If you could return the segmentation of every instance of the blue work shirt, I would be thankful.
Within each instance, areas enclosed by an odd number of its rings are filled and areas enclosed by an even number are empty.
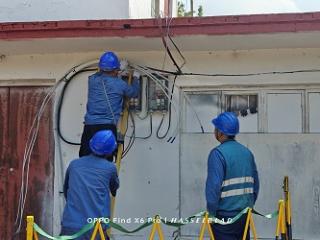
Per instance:
[[[248,205],[254,204],[258,196],[259,188],[259,179],[254,157],[250,150],[236,141],[234,140],[227,140],[210,152],[208,159],[208,168],[206,186],[205,193],[206,191],[207,208],[210,214],[216,215],[217,211],[222,209],[224,210],[218,213],[222,215],[234,216],[243,209],[247,207],[253,207]],[[236,192],[240,188],[248,189],[249,184],[253,184],[253,192],[248,194],[244,193],[246,196],[241,198]],[[223,155],[221,149],[225,149],[230,152],[237,158],[232,161],[224,158],[230,155],[227,154]],[[224,192],[224,197],[222,200],[222,195],[226,181],[228,183],[229,191]],[[225,171],[230,171],[234,178],[226,180],[226,175],[230,176],[230,173]],[[244,182],[246,179],[252,179],[253,181]],[[241,176],[245,172],[250,174],[244,174],[247,176]],[[231,193],[232,196],[227,196],[227,193]],[[227,161],[229,161],[229,167],[227,168]],[[237,197],[241,199],[231,199]],[[232,209],[225,209],[226,207]]]
[[[123,101],[123,97],[126,96],[130,98],[138,97],[140,89],[140,84],[138,79],[134,79],[131,85],[129,85],[123,80],[119,78],[110,76],[100,72],[98,72],[90,76],[89,75],[88,87],[88,91],[87,110],[85,116],[85,125],[106,124],[114,124],[116,125],[120,117],[122,111]],[[104,85],[106,90],[104,92]],[[110,106],[108,100],[109,98]],[[110,108],[111,105],[112,111]]]
[[[62,226],[68,228],[79,229],[88,223],[88,218],[110,217],[110,191],[114,196],[119,186],[119,180],[117,174],[116,166],[107,160],[93,155],[88,155],[72,161],[67,170],[64,185],[64,194],[66,198],[66,205],[63,213]]]

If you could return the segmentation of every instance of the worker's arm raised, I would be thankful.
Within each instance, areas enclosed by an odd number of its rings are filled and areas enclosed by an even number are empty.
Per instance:
[[[139,73],[135,71],[133,74],[133,81],[131,85],[130,85],[126,83],[125,82],[124,95],[130,98],[133,98],[138,97],[140,90],[140,75]]]

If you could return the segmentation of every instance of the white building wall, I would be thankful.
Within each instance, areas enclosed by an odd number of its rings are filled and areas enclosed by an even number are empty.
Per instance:
[[[115,1],[109,0],[94,0],[90,1],[80,0],[49,0],[45,1],[35,0],[4,0],[0,2],[0,22],[12,22],[35,21],[48,21],[71,20],[86,20],[109,19],[126,19],[130,18],[134,19],[154,17],[152,6],[152,0],[119,0]],[[160,0],[160,10],[161,16],[163,16],[164,6],[164,0]],[[173,16],[176,16],[176,2],[173,0]]]
[[[109,0],[93,0],[89,1],[83,0],[48,0],[44,1],[38,0],[2,0],[0,3],[0,22],[38,21],[63,20],[81,20],[104,19],[124,19],[129,18],[129,0],[119,0],[115,1]]]
[[[123,159],[122,169],[120,175],[121,183],[116,206],[116,217],[147,217],[158,213],[163,216],[172,217],[186,216],[205,209],[204,187],[206,174],[206,163],[209,150],[217,144],[214,140],[209,128],[205,134],[200,134],[199,129],[189,132],[184,129],[184,109],[178,104],[180,115],[180,137],[172,144],[156,138],[154,134],[161,118],[161,114],[155,114],[153,124],[154,130],[153,137],[147,140],[137,139],[133,148],[127,157]],[[283,133],[273,134],[265,133],[242,133],[238,139],[251,148],[255,154],[261,181],[261,190],[256,209],[266,213],[275,210],[278,198],[282,198],[282,178],[285,174],[290,176],[292,191],[294,238],[319,239],[320,233],[318,228],[320,221],[319,193],[320,185],[319,168],[319,134]],[[243,73],[296,70],[301,69],[317,69],[320,63],[320,49],[289,49],[287,50],[269,50],[230,52],[184,52],[188,64],[183,71],[213,73]],[[174,92],[177,101],[182,90],[191,90],[195,92],[214,91],[224,89],[236,91],[250,86],[260,90],[269,86],[274,89],[308,88],[314,91],[319,88],[319,73],[299,73],[280,75],[268,75],[249,77],[179,77],[176,84],[181,87],[181,92]],[[0,80],[27,80],[29,83],[37,79],[58,79],[71,67],[98,57],[100,53],[91,52],[80,54],[66,54],[23,56],[8,56],[0,62]],[[71,140],[79,141],[82,130],[82,124],[86,98],[86,74],[76,77],[66,93],[61,119],[63,133]],[[64,172],[70,160],[77,157],[79,147],[67,145],[56,138],[55,226],[56,234],[59,230],[60,218],[63,207],[63,198],[59,191],[61,191]],[[162,67],[164,52],[121,52],[119,57],[124,57],[135,63]],[[259,237],[274,238],[275,220],[267,222],[255,216]],[[148,120],[140,121],[136,119],[137,135],[142,136],[146,135],[149,124]],[[182,229],[182,233],[191,236],[198,233],[200,226],[189,226]],[[135,234],[133,239],[144,239],[149,230]],[[165,227],[165,234],[170,237],[174,229]],[[137,224],[127,224],[130,229],[134,228]],[[202,111],[201,105],[195,107],[198,112]],[[177,117],[174,113],[173,122],[177,122]],[[209,122],[209,114],[206,119],[201,120]],[[212,117],[217,113],[213,111]]]
[[[152,8],[152,0],[129,0],[129,17],[133,19],[140,18],[149,18],[153,16],[152,14],[154,11]]]

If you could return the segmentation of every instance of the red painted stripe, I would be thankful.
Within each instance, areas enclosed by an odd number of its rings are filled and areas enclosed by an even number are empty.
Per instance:
[[[65,21],[27,22],[5,23],[0,23],[0,39],[9,40],[41,38],[63,38],[86,37],[129,37],[133,36],[154,37],[160,37],[159,25],[165,26],[165,20],[151,19],[130,19],[128,20],[87,20]],[[233,16],[229,16],[182,18],[176,18],[172,20],[170,28],[173,36],[183,35],[217,35],[240,34],[274,33],[287,32],[310,31],[320,31],[320,12],[314,12],[312,13],[282,14],[245,15]]]

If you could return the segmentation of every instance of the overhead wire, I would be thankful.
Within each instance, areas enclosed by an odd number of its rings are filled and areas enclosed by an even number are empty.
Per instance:
[[[158,24],[161,35],[162,42],[167,53],[174,65],[177,69],[177,72],[180,73],[182,72],[181,69],[177,63],[171,52],[169,47],[165,38],[165,34],[162,27],[162,21],[161,17],[160,20],[158,17]]]
[[[202,73],[184,72],[180,73],[175,71],[172,71],[164,70],[152,67],[146,66],[149,69],[157,72],[161,72],[166,74],[182,76],[198,76],[217,77],[246,77],[264,75],[277,75],[286,74],[305,73],[309,73],[320,72],[320,69],[305,69],[286,71],[278,71],[262,72],[252,73],[234,74],[230,74],[216,73],[218,74]]]

